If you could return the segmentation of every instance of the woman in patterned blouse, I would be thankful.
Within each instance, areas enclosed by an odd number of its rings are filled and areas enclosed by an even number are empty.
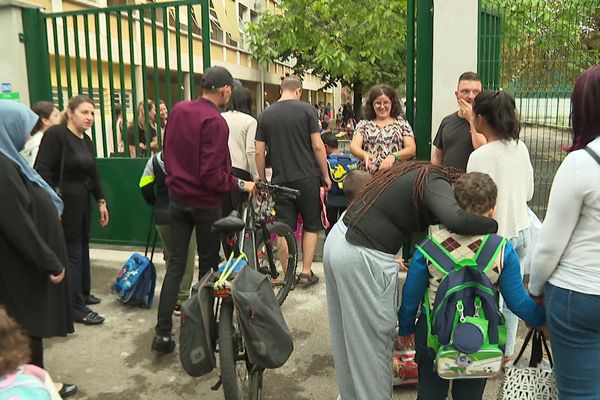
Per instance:
[[[399,98],[395,90],[389,85],[382,84],[371,87],[363,112],[366,119],[359,122],[356,127],[350,148],[353,155],[360,159],[362,168],[374,174],[378,169],[385,169],[391,167],[395,161],[408,160],[416,155],[416,146],[412,129],[409,124],[402,116]]]

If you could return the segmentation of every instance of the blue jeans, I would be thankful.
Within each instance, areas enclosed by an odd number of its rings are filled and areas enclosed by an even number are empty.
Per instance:
[[[552,353],[554,360],[554,369],[560,400],[566,400],[600,400],[600,382],[598,368],[600,364],[600,296],[586,294],[561,288],[548,283],[545,287],[545,297],[546,313],[552,348]]]

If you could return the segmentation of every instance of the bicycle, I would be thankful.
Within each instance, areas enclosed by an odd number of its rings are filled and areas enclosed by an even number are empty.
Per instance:
[[[245,256],[247,260],[247,268],[253,268],[270,277],[277,300],[281,305],[295,284],[298,254],[293,232],[285,223],[273,221],[272,203],[269,199],[269,194],[278,194],[294,198],[299,195],[299,191],[262,182],[256,184],[256,190],[268,196],[254,196],[257,201],[256,208],[251,197],[242,203],[241,214],[235,211],[228,216],[213,223],[213,232],[225,234],[232,251],[229,262],[235,257]],[[245,349],[244,338],[230,293],[230,288],[215,290],[215,296],[220,299],[219,309],[218,332],[219,356],[221,375],[220,381],[226,400],[257,400],[261,398],[263,369],[251,363]],[[283,250],[282,246],[287,247],[287,257],[283,260],[279,252]],[[274,239],[279,243],[274,246]]]

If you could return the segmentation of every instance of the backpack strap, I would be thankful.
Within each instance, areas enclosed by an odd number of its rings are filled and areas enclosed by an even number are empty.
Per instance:
[[[499,253],[506,243],[506,239],[498,235],[494,234],[487,234],[483,239],[483,241],[478,250],[475,256],[475,260],[479,269],[486,273],[492,265]]]
[[[457,264],[457,260],[440,244],[432,238],[427,238],[415,247],[424,255],[427,260],[445,275],[452,271]]]
[[[600,156],[596,153],[588,146],[587,145],[584,149],[599,165],[600,163]]]

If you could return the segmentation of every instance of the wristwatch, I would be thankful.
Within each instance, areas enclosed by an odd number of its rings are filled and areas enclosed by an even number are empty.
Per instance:
[[[245,181],[241,179],[238,179],[238,187],[240,190],[244,190],[245,186]]]

